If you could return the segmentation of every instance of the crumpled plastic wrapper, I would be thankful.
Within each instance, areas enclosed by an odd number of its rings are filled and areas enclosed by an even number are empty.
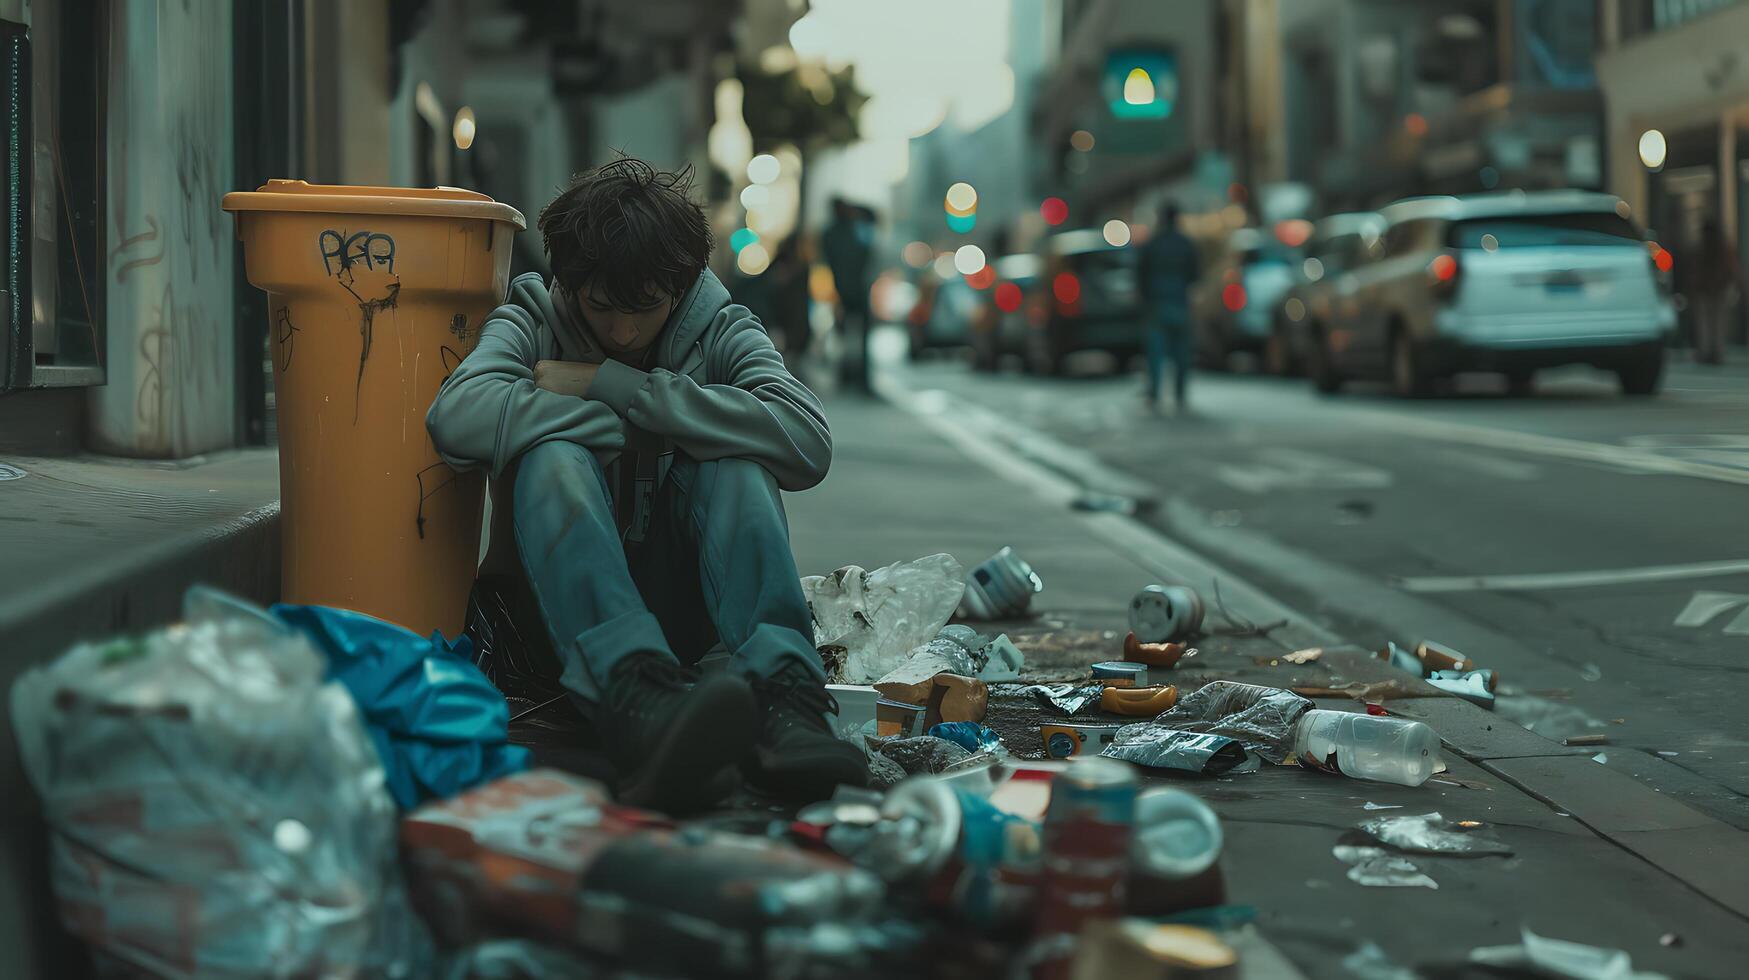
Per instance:
[[[895,786],[910,775],[897,763],[878,752],[871,751],[868,756],[869,766],[869,780],[871,788],[882,789]]]
[[[200,619],[138,636],[76,646],[57,660],[24,675],[12,688],[12,717],[26,773],[41,796],[51,835],[50,870],[63,922],[101,961],[100,971],[179,979],[212,976],[429,976],[434,956],[429,937],[408,904],[397,861],[395,805],[386,791],[384,770],[352,698],[339,683],[323,683],[324,659],[300,636],[238,601],[208,603]]]
[[[1214,734],[1177,731],[1152,723],[1126,725],[1118,730],[1115,740],[1101,751],[1100,755],[1152,768],[1169,769],[1208,775],[1218,775],[1228,772],[1246,760],[1245,749],[1232,738]]]
[[[868,571],[855,565],[842,567],[828,575],[802,577],[801,587],[813,615],[816,647],[842,648],[844,662],[830,682],[866,684],[885,676],[937,636],[952,616],[965,592],[964,567],[945,552]]]
[[[1510,855],[1511,849],[1490,835],[1465,828],[1459,823],[1447,820],[1438,812],[1419,815],[1402,815],[1373,818],[1359,824],[1360,829],[1387,846],[1408,852],[1447,855]]]
[[[1634,970],[1630,955],[1624,950],[1595,947],[1575,942],[1542,937],[1521,926],[1521,943],[1517,945],[1474,948],[1470,955],[1470,962],[1541,976],[1568,978],[1575,980],[1670,980],[1666,974]]]
[[[971,754],[968,750],[949,740],[925,735],[908,738],[889,739],[878,747],[879,753],[905,770],[908,775],[931,774],[939,773]]]
[[[1421,887],[1437,889],[1438,883],[1419,869],[1414,863],[1403,857],[1380,848],[1348,845],[1335,845],[1332,856],[1351,866],[1346,874],[1349,879],[1361,885],[1375,887]]]
[[[1217,679],[1180,699],[1175,706],[1153,719],[1161,727],[1187,732],[1203,732],[1229,737],[1272,763],[1279,764],[1292,756],[1295,727],[1300,716],[1313,707],[1312,701],[1286,690]]]
[[[1040,684],[1027,686],[1020,689],[1020,693],[1030,694],[1044,707],[1051,708],[1071,718],[1084,710],[1098,705],[1103,691],[1102,684],[1078,685],[1065,683],[1050,685]]]

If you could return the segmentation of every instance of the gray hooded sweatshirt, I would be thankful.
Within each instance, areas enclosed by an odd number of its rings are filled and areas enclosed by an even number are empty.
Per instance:
[[[629,541],[641,540],[649,517],[649,497],[665,477],[675,449],[701,461],[740,457],[763,464],[784,491],[806,490],[823,480],[831,459],[831,438],[819,400],[787,370],[759,320],[746,308],[733,303],[719,279],[706,268],[679,301],[655,343],[648,372],[609,358],[584,325],[565,308],[563,291],[551,291],[538,274],[525,274],[512,281],[508,303],[495,310],[483,325],[477,346],[442,384],[425,420],[439,457],[458,470],[486,468],[492,477],[494,554],[487,565],[502,568],[507,560],[495,543],[511,541],[508,485],[517,459],[530,448],[551,440],[567,440],[592,450],[606,469],[617,500],[623,466],[651,476],[642,482],[631,522],[623,528]],[[601,364],[586,398],[536,389],[532,374],[537,361],[553,359]]]

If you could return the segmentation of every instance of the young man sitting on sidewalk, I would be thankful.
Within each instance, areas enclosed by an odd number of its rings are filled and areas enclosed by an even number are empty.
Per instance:
[[[554,280],[527,273],[513,281],[509,300],[484,323],[478,345],[442,386],[425,420],[436,450],[452,467],[490,469],[495,507],[510,510],[515,550],[562,665],[561,683],[603,739],[620,777],[621,799],[668,812],[709,806],[732,790],[738,768],[759,788],[796,798],[824,798],[835,785],[866,780],[864,754],[832,734],[826,716],[832,705],[790,546],[779,490],[806,490],[824,478],[831,456],[830,434],[818,399],[789,373],[759,321],[732,299],[706,265],[712,245],[705,214],[690,198],[690,173],[662,173],[626,157],[579,177],[538,219]],[[686,668],[719,640],[732,654],[726,671],[700,684]]]

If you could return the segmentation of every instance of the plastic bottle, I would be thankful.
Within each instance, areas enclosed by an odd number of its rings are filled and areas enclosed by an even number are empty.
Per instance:
[[[1294,754],[1302,765],[1343,774],[1355,778],[1413,786],[1422,785],[1440,765],[1440,739],[1435,731],[1423,723],[1397,718],[1328,710],[1311,710],[1298,719],[1294,740]]]

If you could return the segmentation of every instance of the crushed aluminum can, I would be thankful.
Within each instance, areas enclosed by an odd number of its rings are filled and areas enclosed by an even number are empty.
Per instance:
[[[1032,597],[1043,590],[1042,582],[1034,570],[1009,547],[1005,546],[992,557],[974,567],[968,575],[959,613],[966,618],[988,620],[1019,616],[1029,608]]]
[[[1204,615],[1204,604],[1195,590],[1183,585],[1156,585],[1146,586],[1132,598],[1129,608],[1130,628],[1143,643],[1163,643],[1192,637],[1200,630]]]
[[[1137,867],[1164,878],[1183,880],[1200,875],[1217,862],[1222,851],[1224,839],[1221,823],[1212,809],[1196,795],[1179,789],[1159,788],[1140,793],[1135,803],[1135,834],[1131,847],[1132,859]]]

